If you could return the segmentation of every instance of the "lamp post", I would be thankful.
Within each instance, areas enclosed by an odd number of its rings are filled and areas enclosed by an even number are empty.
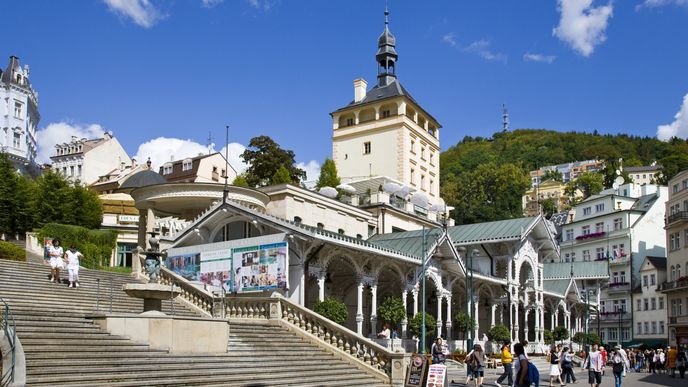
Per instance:
[[[475,339],[474,334],[474,330],[472,326],[474,322],[474,318],[475,302],[473,294],[473,259],[474,255],[479,253],[477,249],[475,249],[469,254],[467,254],[469,264],[467,268],[466,283],[466,293],[468,298],[467,307],[469,309],[467,315],[468,319],[467,328],[467,349],[472,347]],[[468,267],[470,267],[470,273],[468,273]]]
[[[425,265],[426,255],[425,226],[423,226],[422,231],[422,303],[421,320],[421,353],[425,356],[426,340],[425,310],[426,308],[426,277],[425,279],[426,271],[426,263]]]

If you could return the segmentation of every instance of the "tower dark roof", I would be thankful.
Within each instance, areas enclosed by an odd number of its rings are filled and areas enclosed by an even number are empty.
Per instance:
[[[21,86],[30,86],[28,79],[24,79],[24,74],[21,67],[18,57],[14,56],[10,56],[8,65],[5,71],[0,71],[0,82],[8,84],[13,83],[17,84],[16,74],[20,74],[25,83]]]
[[[146,186],[159,184],[163,184],[167,182],[165,178],[159,174],[151,170],[144,170],[134,174],[125,180],[120,187],[120,190],[125,190],[130,191],[134,189]]]

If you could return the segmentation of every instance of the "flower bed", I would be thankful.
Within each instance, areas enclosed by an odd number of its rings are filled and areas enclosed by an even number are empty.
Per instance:
[[[576,240],[581,240],[597,238],[602,237],[606,235],[606,232],[602,231],[603,232],[598,232],[581,235],[577,237],[576,236]]]

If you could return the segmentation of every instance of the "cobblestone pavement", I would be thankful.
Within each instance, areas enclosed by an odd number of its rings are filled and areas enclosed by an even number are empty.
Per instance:
[[[622,387],[664,386],[673,387],[688,387],[688,374],[684,380],[679,378],[677,373],[675,379],[665,374],[654,374],[630,372],[623,378]],[[448,387],[465,387],[466,375],[465,370],[453,367],[448,370]],[[490,369],[486,371],[483,383],[483,387],[494,387],[496,379],[501,375],[501,370]],[[575,372],[577,379],[577,383],[569,384],[570,387],[589,387],[587,380],[587,371],[582,371],[579,367]],[[615,387],[615,382],[611,372],[606,372],[602,379],[601,387]],[[540,376],[540,387],[549,387],[549,376],[541,371]],[[475,386],[471,380],[468,386],[472,387]],[[507,387],[505,382],[502,386]],[[558,383],[554,385],[558,387]]]

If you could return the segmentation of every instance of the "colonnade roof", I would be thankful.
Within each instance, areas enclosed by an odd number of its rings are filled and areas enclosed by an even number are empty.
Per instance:
[[[604,260],[602,261],[558,262],[548,263],[543,267],[543,276],[545,280],[550,279],[571,279],[569,278],[588,279],[609,278],[608,265],[608,261]]]
[[[371,237],[368,240],[371,244],[407,253],[414,256],[421,257],[424,255],[423,248],[423,230],[415,230],[417,231],[396,232],[384,234],[378,234]],[[444,233],[442,229],[436,228],[425,230],[425,245],[426,253],[441,238]]]
[[[546,292],[555,294],[565,296],[568,291],[569,287],[571,283],[571,278],[567,279],[545,280],[543,283],[543,290]]]
[[[489,222],[454,226],[448,228],[448,232],[452,240],[457,244],[466,244],[484,242],[496,242],[510,240],[520,240],[529,234],[531,230],[541,218],[539,217],[526,217],[520,218]]]

